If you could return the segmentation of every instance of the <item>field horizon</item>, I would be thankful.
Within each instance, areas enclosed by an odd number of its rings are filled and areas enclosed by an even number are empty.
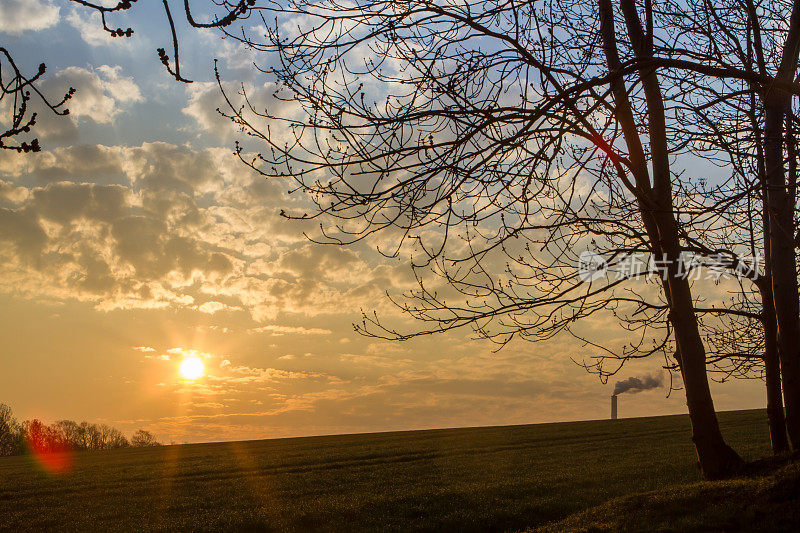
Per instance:
[[[75,453],[72,471],[58,475],[45,473],[31,456],[0,458],[0,527],[19,530],[48,529],[71,530],[99,529],[308,530],[520,530],[545,526],[616,498],[700,480],[687,415],[667,415],[654,417],[469,428],[450,428],[188,444]],[[720,412],[720,423],[728,441],[749,461],[770,455],[766,414],[758,410]]]
[[[548,426],[562,424],[571,424],[609,421],[614,422],[609,418],[589,418],[587,419],[566,420],[560,421],[486,425],[450,426],[436,426],[406,429],[394,429],[373,431],[333,433],[320,433],[271,437],[222,440],[207,440],[161,443],[161,446],[183,446],[201,444],[250,443],[254,442],[288,440],[295,439],[311,439],[329,437],[342,437],[415,433],[420,432],[427,432],[461,430],[526,427],[533,426]],[[629,417],[621,416],[616,420],[628,420],[653,419],[675,417],[686,417],[688,422],[688,413],[674,413],[645,416],[633,416]],[[764,408],[753,408],[749,409],[739,409],[719,410],[716,414],[750,412],[760,411],[766,416]]]

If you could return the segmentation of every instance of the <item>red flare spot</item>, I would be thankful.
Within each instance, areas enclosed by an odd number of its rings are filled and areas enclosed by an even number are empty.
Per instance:
[[[28,440],[27,444],[31,454],[42,469],[51,474],[63,474],[71,471],[74,461],[73,452],[71,448],[67,446],[58,444],[50,444],[45,447],[41,443],[34,440]]]

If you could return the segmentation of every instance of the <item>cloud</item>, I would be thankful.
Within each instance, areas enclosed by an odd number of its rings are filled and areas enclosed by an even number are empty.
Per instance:
[[[414,362],[410,359],[401,359],[389,357],[385,357],[374,355],[368,355],[345,353],[340,356],[340,360],[356,368],[372,367],[389,368],[408,368],[412,366]]]
[[[194,119],[204,132],[223,140],[229,140],[238,133],[239,127],[227,118],[222,116],[217,110],[230,114],[230,109],[223,96],[219,86],[216,82],[196,82],[186,87],[187,104],[183,110],[184,114]],[[279,107],[282,117],[298,116],[304,112],[299,104],[275,99],[276,85],[270,82],[260,84],[223,82],[222,86],[227,96],[235,107],[250,106],[259,113],[264,113]],[[274,121],[269,124],[271,134],[277,138],[291,139],[292,130],[284,123]],[[266,129],[266,122],[251,114],[249,118],[256,127],[262,126]],[[247,99],[242,94],[243,89],[246,93]]]
[[[220,302],[214,301],[210,301],[202,304],[198,306],[198,311],[208,314],[213,314],[220,311],[227,309],[235,309]]]
[[[332,333],[330,329],[297,327],[273,325],[267,325],[249,330],[250,332],[257,333],[269,333],[275,336],[288,335],[328,335]]]
[[[0,239],[8,249],[0,264],[0,290],[53,301],[77,300],[91,302],[100,310],[129,309],[186,308],[209,314],[240,308],[264,326],[251,327],[250,333],[291,336],[331,334],[328,328],[279,324],[275,319],[282,313],[313,316],[375,306],[381,292],[401,282],[393,267],[368,266],[362,250],[310,245],[301,234],[310,227],[305,221],[295,225],[278,216],[278,206],[285,198],[270,183],[270,194],[252,193],[265,182],[235,160],[226,149],[198,149],[161,142],[130,146],[75,145],[27,155],[0,153]]]
[[[4,200],[12,204],[23,202],[27,198],[28,192],[27,188],[15,186],[14,184],[0,180],[0,199]]]
[[[47,76],[39,85],[43,95],[52,103],[59,103],[72,86],[76,91],[63,107],[69,110],[69,116],[61,116],[52,112],[36,97],[31,102],[31,111],[37,113],[37,120],[31,136],[37,136],[46,146],[63,145],[77,145],[80,137],[78,127],[81,122],[88,121],[104,125],[116,125],[120,117],[130,110],[131,105],[143,101],[141,90],[131,77],[122,76],[121,66],[101,65],[93,68],[71,66]]]
[[[199,150],[164,142],[152,142],[126,150],[124,170],[132,185],[154,194],[151,200],[155,201],[170,192],[188,194],[211,192],[221,187],[222,179],[219,155],[213,150]]]
[[[63,225],[67,225],[76,220],[89,219],[101,222],[113,222],[123,216],[130,204],[129,190],[122,186],[116,185],[102,185],[91,183],[57,182],[47,186],[32,189],[29,204],[38,214],[42,218]]]
[[[133,41],[137,35],[136,33],[131,37],[114,38],[104,29],[102,20],[99,12],[93,9],[87,9],[74,7],[66,17],[66,21],[78,31],[84,42],[93,47],[110,45],[119,46],[131,46]],[[118,4],[117,0],[114,0],[113,5]]]
[[[315,381],[324,380],[329,376],[323,373],[314,371],[296,371],[283,369],[252,367],[245,365],[227,365],[223,367],[228,373],[214,376],[212,375],[208,376],[209,380],[213,382],[234,384],[253,383],[273,383],[290,381],[294,382],[300,380],[311,380]]]
[[[14,35],[18,35],[26,31],[37,31],[52,27],[58,23],[60,8],[54,5],[52,0],[3,0],[0,4],[0,32]]]
[[[32,178],[38,183],[45,183],[55,181],[90,181],[97,182],[112,181],[123,172],[123,163],[126,158],[126,150],[121,147],[98,145],[77,145],[67,148],[60,148],[31,154],[21,157],[9,151],[0,151],[0,173],[13,178],[25,176]]]
[[[358,254],[352,250],[343,247],[327,246],[321,246],[312,243],[286,253],[280,259],[279,266],[301,278],[318,278],[323,277],[340,279],[352,275],[358,275],[355,267],[361,263]]]
[[[155,349],[151,347],[147,346],[137,346],[132,348],[135,350],[138,351],[145,353],[152,352],[156,351],[155,350]]]
[[[167,353],[171,355],[186,357],[200,357],[209,359],[217,357],[215,355],[210,353],[204,352],[194,349],[188,349],[180,347],[176,347],[167,350]]]
[[[48,238],[35,213],[28,209],[20,209],[16,210],[0,208],[0,243],[6,243],[16,249],[20,261],[29,264],[36,264],[40,258]],[[5,252],[0,264],[8,264],[10,259]]]
[[[121,76],[121,66],[103,65],[89,69],[75,66],[71,66],[61,70],[41,84],[42,92],[57,102],[70,86],[78,89],[68,104],[71,118],[87,118],[99,124],[111,124],[124,110],[123,105],[143,101],[140,89],[131,77]]]
[[[168,305],[192,305],[194,297],[183,290],[194,279],[207,279],[224,275],[232,270],[231,259],[223,252],[205,243],[192,230],[202,218],[191,194],[174,190],[165,192],[127,185],[69,181],[52,181],[43,186],[22,186],[27,192],[23,200],[0,211],[0,239],[10,245],[2,269],[13,274],[15,289],[32,295],[37,293],[59,299],[69,297],[95,302],[106,309],[134,307],[152,308]],[[138,163],[133,181],[156,186],[160,177],[149,177],[164,164],[147,162],[156,159],[168,159],[171,155],[163,149],[152,154],[147,146],[124,150],[95,150],[95,169],[125,177],[131,172],[131,161]],[[5,167],[8,175],[41,181],[60,176],[74,178],[78,170],[88,165],[70,150],[63,150],[64,159],[52,153],[16,166]],[[72,160],[79,169],[68,167]]]
[[[225,139],[229,138],[233,127],[230,121],[221,116],[216,110],[222,107],[224,103],[217,84],[212,82],[195,82],[186,88],[187,96],[187,104],[182,113],[192,118],[204,131]]]

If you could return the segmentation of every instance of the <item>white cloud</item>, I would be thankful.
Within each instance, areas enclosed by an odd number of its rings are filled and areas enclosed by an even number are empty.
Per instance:
[[[165,354],[164,354],[156,356],[157,355],[147,355],[146,354],[145,359],[151,359],[164,361],[168,361],[171,359],[169,355]]]
[[[314,328],[296,327],[273,325],[269,325],[251,329],[250,331],[256,333],[270,333],[275,336],[286,335],[327,335],[332,333],[331,330],[319,328]]]
[[[58,22],[60,9],[52,3],[52,0],[1,0],[0,5],[0,32],[14,35],[18,35],[25,31],[31,30],[36,31],[52,27]]]
[[[155,349],[151,347],[147,346],[135,346],[137,347],[133,347],[133,349],[144,353],[153,352],[155,351]]]
[[[131,47],[139,35],[135,31],[132,37],[112,37],[109,32],[104,29],[102,20],[100,14],[97,10],[85,8],[81,6],[74,6],[65,18],[67,22],[77,30],[85,43],[94,47],[111,45],[117,47]],[[117,5],[120,0],[94,0],[94,3],[108,7],[113,7]],[[107,20],[109,26],[113,28],[117,28],[117,21],[112,17]],[[120,21],[123,30],[127,29],[127,25]],[[121,17],[124,22],[125,17]]]
[[[125,77],[120,75],[122,67],[118,65],[113,66],[105,65],[101,65],[95,69],[100,72],[104,80],[104,89],[114,97],[117,101],[124,102],[136,102],[144,100],[138,87],[134,82],[132,77]]]
[[[174,355],[180,355],[186,357],[201,357],[209,359],[212,359],[218,356],[211,353],[204,352],[193,349],[188,349],[180,347],[176,347],[167,350],[167,353]]]
[[[228,141],[238,133],[240,127],[221,115],[217,109],[229,115],[231,111],[223,96],[219,86],[216,82],[196,82],[186,87],[188,102],[182,113],[194,119],[206,134],[211,134],[222,140]],[[261,84],[223,82],[223,90],[234,106],[252,106],[258,113],[268,113],[278,107],[282,116],[295,117],[305,113],[297,102],[288,102],[276,99],[274,95],[277,88],[275,84],[268,82]],[[269,123],[271,133],[277,138],[290,138],[291,130],[284,122],[273,121]],[[266,129],[266,123],[264,119],[245,110],[245,114],[255,127]],[[247,96],[246,101],[242,93],[243,87]]]
[[[112,38],[108,32],[104,30],[99,11],[89,10],[73,8],[66,18],[67,22],[77,30],[80,34],[82,39],[91,46],[102,46],[111,43],[118,44],[121,39],[117,38]]]
[[[210,82],[196,82],[186,87],[188,105],[183,109],[183,113],[194,119],[199,126],[207,133],[213,134],[222,139],[229,139],[234,126],[229,120],[221,116],[216,110],[223,107],[224,103],[217,84]]]
[[[58,72],[42,84],[43,91],[57,101],[64,92],[70,87],[74,87],[78,90],[68,103],[71,117],[88,118],[97,123],[113,123],[115,119],[123,110],[123,105],[138,102],[143,100],[140,89],[131,77],[120,76],[121,67],[117,66],[102,65],[92,70],[74,66],[68,67]]]
[[[220,302],[214,301],[210,301],[202,304],[203,305],[198,306],[198,310],[204,313],[213,314],[224,309],[230,309],[230,307]]]

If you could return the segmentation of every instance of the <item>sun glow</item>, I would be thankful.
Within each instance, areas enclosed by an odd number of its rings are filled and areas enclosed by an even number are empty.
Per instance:
[[[179,372],[182,377],[187,380],[195,380],[201,377],[205,374],[205,367],[201,359],[195,356],[191,356],[185,358],[180,365]]]

